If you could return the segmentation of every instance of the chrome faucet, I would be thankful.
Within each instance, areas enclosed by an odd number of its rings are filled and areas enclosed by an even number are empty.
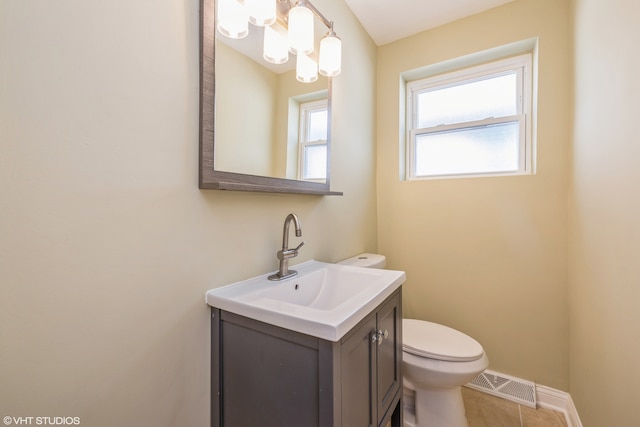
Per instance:
[[[290,214],[285,218],[283,233],[283,242],[282,249],[276,253],[279,261],[279,271],[268,277],[269,280],[278,281],[297,275],[297,271],[288,269],[289,259],[298,256],[298,250],[304,245],[304,241],[299,244],[295,249],[288,249],[289,232],[289,228],[292,221],[294,222],[296,237],[302,237],[302,231],[300,222],[295,214]]]

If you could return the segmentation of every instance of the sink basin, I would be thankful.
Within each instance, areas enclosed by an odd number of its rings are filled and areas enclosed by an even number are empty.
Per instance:
[[[405,273],[400,271],[375,269],[319,262],[312,260],[292,267],[299,272],[297,276],[280,281],[270,281],[267,274],[211,290],[206,295],[206,302],[211,306],[305,334],[332,341],[339,341],[347,332],[390,295],[405,281]]]

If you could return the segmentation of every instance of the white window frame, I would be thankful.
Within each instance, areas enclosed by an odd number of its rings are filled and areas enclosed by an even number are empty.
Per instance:
[[[406,147],[406,180],[417,180],[467,177],[524,175],[532,173],[532,155],[533,151],[532,130],[532,90],[533,86],[532,69],[532,53],[525,54],[427,78],[406,83],[407,138]],[[456,130],[471,129],[514,122],[518,122],[520,131],[518,168],[515,172],[501,171],[478,173],[458,173],[435,175],[416,176],[415,150],[417,136]],[[515,72],[517,77],[517,106],[518,110],[516,115],[495,118],[491,117],[480,120],[422,128],[417,128],[418,116],[417,112],[418,94],[430,90],[456,86],[508,74]]]
[[[306,160],[305,152],[306,152],[305,148],[309,146],[323,146],[327,147],[327,139],[317,140],[313,141],[307,140],[309,133],[308,127],[310,114],[317,111],[326,110],[328,114],[328,99],[324,99],[307,102],[300,104],[299,133],[299,145],[298,156],[299,160],[298,165],[298,179],[311,182],[326,182],[326,174],[324,178],[312,179],[307,179],[303,177],[303,173]]]

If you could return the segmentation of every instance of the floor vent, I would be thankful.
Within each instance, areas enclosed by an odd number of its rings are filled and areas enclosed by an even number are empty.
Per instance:
[[[536,392],[535,383],[488,370],[485,370],[469,383],[466,384],[467,387],[510,400],[524,405],[529,407],[536,408]]]

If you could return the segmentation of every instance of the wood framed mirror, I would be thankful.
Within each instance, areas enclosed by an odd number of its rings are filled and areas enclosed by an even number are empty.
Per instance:
[[[273,77],[264,77],[263,71],[252,72],[258,62],[237,53],[232,43],[217,41],[215,22],[216,0],[201,0],[200,18],[200,107],[199,188],[207,189],[326,195],[343,195],[330,189],[331,97],[331,78],[322,77],[317,84],[289,83],[292,74],[295,81],[295,71],[276,71]],[[326,165],[323,171],[305,177],[300,161],[300,151],[305,149],[299,138],[303,105],[323,99],[326,106],[326,150],[321,162]],[[268,99],[261,88],[265,86],[264,82],[271,79],[278,83],[265,85],[278,88],[279,98],[276,102]],[[273,136],[265,142],[258,137],[268,134]],[[247,43],[257,44],[256,40],[248,37]],[[249,98],[241,98],[248,93]]]

